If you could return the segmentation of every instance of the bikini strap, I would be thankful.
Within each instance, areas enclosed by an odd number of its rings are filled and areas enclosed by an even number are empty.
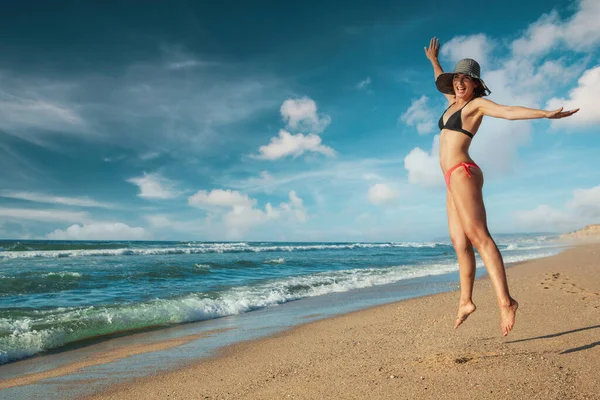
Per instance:
[[[457,103],[455,102],[451,104],[450,103],[450,107],[449,105],[446,110],[445,110],[443,114],[445,114],[445,112],[449,110],[449,108],[453,106],[453,105]]]
[[[459,111],[463,109],[465,107],[466,107],[467,104],[475,98],[475,96],[474,96],[466,102],[464,106],[463,104],[463,108],[462,106]],[[455,104],[454,102],[453,104]]]

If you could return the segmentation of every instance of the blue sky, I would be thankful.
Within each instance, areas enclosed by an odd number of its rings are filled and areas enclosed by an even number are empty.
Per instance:
[[[491,233],[546,231],[561,232],[600,222],[600,109],[596,104],[600,89],[600,4],[597,0],[509,2],[503,4],[415,2],[381,1],[365,2],[254,2],[252,6],[226,2],[203,7],[196,2],[177,2],[140,6],[138,2],[102,2],[102,7],[86,2],[22,2],[6,8],[0,16],[0,184],[0,239],[31,239],[367,241],[418,241],[447,236],[444,183],[437,159],[437,119],[446,106],[442,95],[436,91],[431,67],[422,50],[432,36],[440,37],[442,66],[450,71],[459,58],[477,58],[494,102],[540,108],[582,107],[570,120],[508,121],[485,119],[472,145],[470,154],[485,172],[484,194]]]

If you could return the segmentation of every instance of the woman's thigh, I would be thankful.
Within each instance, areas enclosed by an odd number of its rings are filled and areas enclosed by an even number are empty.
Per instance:
[[[452,194],[452,199],[463,230],[468,237],[473,239],[472,235],[479,235],[487,233],[487,229],[486,212],[482,195],[483,175],[480,169],[476,168],[470,169],[471,177],[462,169],[457,169],[452,175],[450,179]]]
[[[466,248],[470,243],[462,227],[462,225],[451,194],[447,189],[446,194],[446,204],[448,220],[448,226],[451,239],[453,245],[457,251],[461,250]]]

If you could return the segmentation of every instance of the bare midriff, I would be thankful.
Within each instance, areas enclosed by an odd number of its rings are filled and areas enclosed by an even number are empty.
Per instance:
[[[440,164],[443,174],[446,174],[447,170],[462,162],[472,163],[474,162],[468,152],[470,144],[472,139],[460,132],[446,129],[443,129],[440,134]]]

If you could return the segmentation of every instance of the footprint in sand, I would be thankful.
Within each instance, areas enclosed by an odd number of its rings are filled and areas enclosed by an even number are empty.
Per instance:
[[[576,284],[571,282],[569,277],[559,273],[549,273],[546,277],[540,284],[543,289],[557,289],[565,291],[567,293],[579,295],[583,295],[582,299],[584,300],[588,297],[600,297],[600,293],[591,292],[581,287]]]

